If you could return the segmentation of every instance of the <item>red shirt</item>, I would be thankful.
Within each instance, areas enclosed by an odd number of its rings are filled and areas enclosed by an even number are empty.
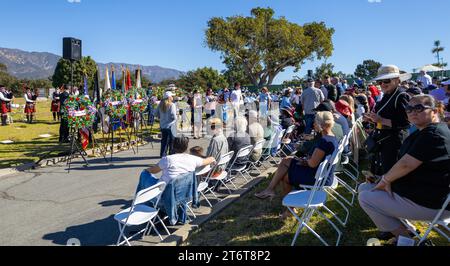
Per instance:
[[[380,95],[379,91],[378,91],[377,87],[376,87],[372,85],[373,86],[369,86],[369,89],[372,95],[372,97],[376,97]]]

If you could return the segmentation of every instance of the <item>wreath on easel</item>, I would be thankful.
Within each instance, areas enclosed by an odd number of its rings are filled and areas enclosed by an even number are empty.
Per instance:
[[[109,90],[104,93],[103,98],[103,106],[105,109],[105,113],[112,119],[120,119],[124,117],[127,113],[128,102],[127,101],[124,96],[122,92],[118,90]]]
[[[141,88],[134,88],[134,87],[127,91],[126,96],[129,105],[131,110],[135,113],[139,113],[144,112],[147,107],[148,103],[148,98],[145,89]]]
[[[79,129],[91,127],[93,124],[96,116],[97,110],[94,105],[89,99],[88,97],[80,96],[70,96],[66,101],[64,111],[62,116],[68,120],[69,127],[79,130]]]

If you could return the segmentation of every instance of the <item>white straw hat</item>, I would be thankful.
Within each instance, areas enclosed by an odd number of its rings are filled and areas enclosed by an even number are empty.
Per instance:
[[[381,66],[378,70],[377,78],[376,76],[373,80],[373,81],[389,79],[400,78],[401,81],[405,81],[411,79],[412,75],[409,73],[401,73],[398,67],[394,65],[387,65],[385,66]]]

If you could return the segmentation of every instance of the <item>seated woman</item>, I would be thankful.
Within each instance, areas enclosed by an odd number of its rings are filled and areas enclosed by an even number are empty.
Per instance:
[[[368,182],[360,185],[359,203],[362,208],[369,216],[382,233],[390,233],[396,238],[401,235],[409,237],[409,232],[399,219],[405,219],[429,221],[433,220],[441,208],[449,192],[450,178],[450,131],[446,124],[439,122],[434,98],[428,95],[417,95],[412,98],[406,108],[409,121],[419,128],[405,140],[400,150],[400,160],[383,176],[379,178],[368,178]],[[450,205],[442,214],[442,218],[450,218]],[[381,179],[378,184],[370,183],[370,180]]]
[[[283,185],[283,197],[289,193],[292,189],[292,187],[296,187],[300,185],[313,185],[315,182],[315,175],[319,165],[327,156],[332,154],[337,147],[338,143],[331,130],[334,124],[334,119],[331,112],[318,112],[315,119],[314,126],[315,131],[321,134],[321,138],[317,143],[314,150],[309,155],[308,159],[301,159],[290,157],[284,158],[280,164],[268,188],[260,192],[255,194],[255,196],[261,199],[272,198],[275,196],[275,189],[281,182]],[[326,183],[330,183],[329,179]]]
[[[238,117],[235,122],[236,132],[227,138],[228,143],[229,151],[234,151],[234,155],[231,161],[233,162],[239,150],[247,146],[252,145],[251,142],[250,136],[246,133],[248,123],[245,117]],[[235,166],[237,167],[241,167],[245,165],[248,161],[249,160],[249,156],[245,157],[244,157],[236,159]]]
[[[215,163],[215,159],[211,157],[205,159],[185,153],[187,151],[189,144],[189,138],[183,136],[179,137],[176,137],[173,144],[174,154],[163,157],[159,163],[143,171],[141,175],[137,191],[144,189],[156,184],[161,180],[169,184],[172,179],[182,176],[188,173],[193,172],[198,168]],[[160,179],[154,175],[162,172]]]

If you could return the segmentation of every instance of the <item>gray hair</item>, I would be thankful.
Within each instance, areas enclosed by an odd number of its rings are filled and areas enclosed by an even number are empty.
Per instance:
[[[424,94],[420,94],[422,95],[417,95],[413,96],[410,100],[410,102],[413,101],[419,101],[424,103],[424,104],[429,106],[433,108],[433,109],[436,108],[436,101],[434,97],[430,95]]]
[[[241,116],[237,118],[235,122],[236,127],[236,131],[240,133],[245,132],[246,132],[248,124],[247,119]]]

